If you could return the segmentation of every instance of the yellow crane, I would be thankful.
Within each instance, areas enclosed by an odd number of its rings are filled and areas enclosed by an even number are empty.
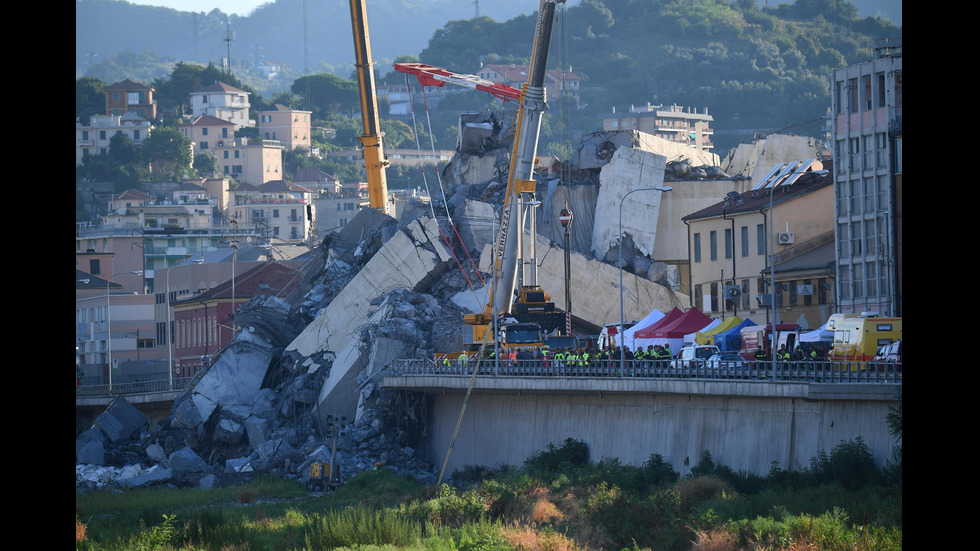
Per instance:
[[[376,86],[373,68],[365,4],[364,0],[350,0],[350,7],[360,99],[364,134],[359,137],[362,147],[369,193],[369,206],[388,214],[388,207],[386,169],[390,164],[384,147],[384,133],[380,129],[380,119],[376,93]]]

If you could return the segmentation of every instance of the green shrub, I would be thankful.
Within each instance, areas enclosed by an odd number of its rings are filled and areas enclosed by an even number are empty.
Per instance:
[[[392,545],[400,547],[418,544],[422,540],[426,527],[421,523],[407,518],[390,509],[374,510],[368,507],[359,506],[317,515],[306,538],[307,549],[330,549],[340,547],[353,547],[367,545]]]
[[[881,480],[881,474],[875,465],[873,457],[861,436],[850,442],[843,441],[833,448],[829,456],[822,450],[818,453],[817,457],[811,459],[811,466],[809,470],[810,477],[817,483],[828,483],[835,482],[840,484],[845,488],[852,490]]]
[[[589,453],[587,445],[583,441],[567,438],[561,447],[556,448],[553,443],[549,443],[546,450],[534,453],[524,462],[524,466],[529,469],[544,471],[555,472],[572,469],[587,465],[589,461]]]

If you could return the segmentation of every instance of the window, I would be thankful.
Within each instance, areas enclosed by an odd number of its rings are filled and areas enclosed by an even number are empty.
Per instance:
[[[864,283],[863,276],[863,264],[859,263],[851,265],[851,279],[852,297],[855,299],[864,297],[863,284]]]
[[[222,138],[228,138],[228,128],[226,127],[224,127],[221,129],[222,133],[221,131]]]
[[[694,233],[693,238],[694,262],[701,262],[701,238],[700,233]]]
[[[797,306],[798,288],[796,280],[791,280],[786,283],[789,296],[789,306]]]
[[[702,285],[697,283],[694,287],[694,295],[693,299],[696,306],[699,305],[703,308],[703,302],[702,304],[703,296]]]
[[[279,210],[278,208],[274,208],[273,211],[273,218],[278,218],[279,216]]]
[[[849,257],[849,239],[848,237],[849,233],[848,229],[849,227],[847,223],[843,223],[837,225],[837,232],[836,239],[839,249],[838,253],[840,257]]]
[[[806,279],[802,281],[802,285],[806,286],[809,291],[809,293],[802,295],[803,299],[803,305],[808,306],[812,304],[813,290],[812,284],[812,280]]]
[[[860,142],[858,138],[851,138],[849,141],[849,171],[854,172],[860,170]]]
[[[82,140],[88,140],[89,138],[89,133],[87,130],[83,130],[82,133]]]
[[[199,143],[199,146],[201,150],[205,150],[209,149],[209,146],[207,141],[203,141]]]
[[[208,134],[208,130],[210,130],[206,127],[203,127],[202,130],[202,134],[203,136],[207,136]]]
[[[885,77],[884,73],[876,73],[877,81],[877,107],[886,107],[886,90]]]
[[[877,153],[877,168],[887,168],[888,166],[887,137],[885,133],[877,133],[875,137]]]
[[[849,181],[848,195],[849,199],[849,214],[856,214],[861,212],[861,182],[857,178]]]
[[[718,299],[719,291],[717,281],[710,284],[711,295],[710,298],[710,311],[715,312],[719,311],[718,304]]]
[[[844,84],[841,80],[835,83],[835,93],[834,100],[835,110],[835,114],[841,114],[843,109],[843,104]]]
[[[733,237],[731,229],[725,229],[724,235],[725,243],[725,258],[732,258],[734,246],[733,241]]]
[[[862,191],[864,203],[864,207],[863,212],[867,213],[875,211],[875,201],[876,197],[875,180],[874,178],[869,177],[863,179],[863,187]]]
[[[851,252],[852,256],[859,256],[864,255],[862,243],[862,233],[863,235],[862,223],[859,221],[853,223],[851,227]]]
[[[743,279],[741,282],[741,305],[744,310],[750,308],[750,279]]]
[[[870,110],[872,107],[872,80],[871,75],[865,75],[862,77],[863,83],[863,91],[862,98],[865,110]]]
[[[740,228],[741,250],[741,256],[746,258],[749,254],[749,232],[747,226],[743,226]]]
[[[242,174],[243,172],[243,166],[241,165],[234,165],[232,168],[232,172],[235,174]]]
[[[134,130],[133,135],[133,141],[135,142],[139,142],[141,138],[140,131],[138,130]]]
[[[848,79],[849,113],[859,113],[858,83],[858,79],[856,78]]]
[[[712,230],[709,234],[710,260],[714,261],[717,260],[717,232]]]
[[[229,151],[225,150],[223,153],[223,157],[224,159],[228,159],[229,157]]]
[[[870,255],[876,254],[877,247],[876,246],[876,241],[878,238],[875,220],[867,220],[864,222],[865,228],[865,254]]]
[[[240,150],[235,150],[234,154],[234,158],[238,159],[239,157],[240,159]]]
[[[263,218],[263,211],[260,209],[254,209],[252,213],[252,217],[255,218]]]
[[[104,130],[99,132],[99,139],[102,140],[106,140],[107,136],[105,131]]]
[[[757,232],[757,254],[763,256],[767,254],[766,239],[765,232],[765,228],[764,224],[758,224],[756,234]]]
[[[870,262],[865,265],[865,289],[868,297],[877,295],[877,287],[876,264]]]
[[[89,259],[89,267],[88,272],[93,275],[101,275],[100,260],[96,259]]]
[[[868,170],[873,169],[875,165],[875,158],[874,135],[869,134],[863,137],[864,145],[863,143],[864,151],[864,162],[863,169]]]

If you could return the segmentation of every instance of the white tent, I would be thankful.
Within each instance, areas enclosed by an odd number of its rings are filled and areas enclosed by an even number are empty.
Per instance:
[[[642,320],[638,322],[632,327],[624,331],[624,339],[626,346],[629,346],[630,350],[635,350],[635,340],[634,335],[636,331],[650,326],[663,318],[665,314],[656,308],[651,312]]]
[[[800,342],[824,342],[829,343],[833,342],[834,332],[826,329],[826,323],[816,330],[800,334]]]

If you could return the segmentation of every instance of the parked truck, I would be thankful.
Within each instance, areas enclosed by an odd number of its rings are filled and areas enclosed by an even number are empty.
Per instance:
[[[747,361],[753,362],[757,360],[756,352],[761,349],[764,353],[768,362],[772,360],[773,349],[778,351],[783,345],[787,351],[792,352],[800,341],[801,326],[797,324],[775,324],[775,335],[773,331],[773,324],[763,326],[757,325],[745,327],[740,331],[741,343],[739,354]]]
[[[828,354],[828,360],[836,362],[846,362],[851,370],[865,370],[868,363],[873,361],[880,347],[891,344],[902,339],[902,317],[883,317],[871,312],[858,313],[834,314],[828,319],[827,329],[834,332],[833,344]]]

